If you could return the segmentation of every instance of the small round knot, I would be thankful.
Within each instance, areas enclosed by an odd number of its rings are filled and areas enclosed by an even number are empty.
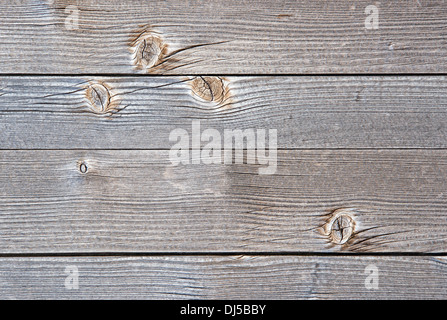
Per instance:
[[[167,52],[167,46],[164,42],[161,37],[150,30],[145,30],[138,35],[135,39],[131,40],[130,44],[130,48],[132,53],[132,59],[133,63],[138,70],[143,70],[148,71],[152,68],[160,64]]]
[[[117,100],[115,96],[112,92],[111,87],[103,82],[93,81],[88,84],[85,95],[89,103],[88,107],[90,111],[96,114],[110,114],[118,111],[118,104]]]
[[[353,210],[349,209],[338,209],[333,211],[329,218],[326,222],[323,227],[323,234],[327,236],[330,241],[335,244],[341,245],[347,242],[353,235],[355,231],[355,225],[356,225],[353,214]]]
[[[105,113],[110,103],[110,93],[107,87],[104,85],[100,83],[92,83],[87,87],[87,91],[86,94],[87,98],[90,102],[94,110],[98,113]]]
[[[85,162],[81,162],[81,165],[80,163],[79,168],[80,172],[84,174],[87,173],[88,169],[88,167],[86,163]]]
[[[229,91],[227,86],[223,78],[219,77],[209,76],[199,76],[190,81],[191,88],[194,95],[198,97],[207,102],[215,102],[221,104],[229,95]]]
[[[138,47],[136,55],[137,59],[137,63],[141,65],[142,68],[148,69],[152,67],[156,64],[161,60],[162,48],[163,43],[161,39],[157,37],[153,36],[149,36],[141,41]]]

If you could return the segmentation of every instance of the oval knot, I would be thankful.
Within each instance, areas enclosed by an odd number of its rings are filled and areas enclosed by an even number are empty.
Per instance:
[[[333,211],[329,219],[328,219],[323,227],[323,234],[327,236],[332,243],[336,244],[341,245],[347,242],[353,235],[355,231],[355,222],[352,209],[338,209]]]
[[[220,104],[227,98],[229,93],[228,88],[224,81],[221,77],[207,76],[199,76],[190,81],[190,83],[193,94],[197,96],[203,100],[207,102],[214,102]]]

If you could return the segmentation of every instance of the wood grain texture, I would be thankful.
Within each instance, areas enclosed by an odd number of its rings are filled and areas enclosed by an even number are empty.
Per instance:
[[[439,255],[447,253],[447,125],[447,2],[443,0],[392,1],[384,2],[358,1],[180,0],[0,0],[0,298],[5,299],[416,299],[447,299],[447,258]],[[173,166],[169,160],[169,134],[177,127],[191,132],[192,120],[200,120],[202,129],[278,129],[278,167],[274,175],[259,175],[260,164],[250,164],[250,155],[244,155],[245,164],[202,164]],[[65,289],[66,266],[76,266],[80,273],[79,291]],[[365,8],[371,4],[379,8],[379,29],[365,29]],[[365,289],[366,266],[379,268],[379,289]]]
[[[158,257],[90,257],[72,258],[68,257],[16,258],[0,258],[0,296],[4,299],[262,299],[445,299],[447,295],[447,260],[443,257],[309,257],[285,256],[264,257],[254,256],[190,256],[184,257],[160,256]],[[69,290],[65,288],[66,266],[79,268],[79,290]],[[365,268],[372,264],[378,268],[378,289],[366,289],[365,280],[369,273],[365,274]]]
[[[139,0],[114,1],[104,0],[19,0],[13,1],[1,0],[0,5],[0,73],[66,73],[122,73],[145,72],[135,70],[134,60],[130,43],[141,35],[148,28],[168,45],[170,58],[162,67],[148,72],[168,74],[269,74],[304,73],[406,73],[447,72],[447,3],[442,0],[409,1],[403,0],[380,3],[366,0],[346,2],[342,0],[330,1],[254,1],[197,1],[159,0],[150,2]],[[369,30],[365,29],[365,7],[375,4],[379,9],[379,30]],[[72,23],[73,8],[80,11],[77,27],[66,27],[66,22]]]
[[[353,77],[349,76],[331,77],[316,76],[306,77],[226,77],[230,97],[220,104],[204,101],[192,92],[191,84],[186,77],[151,77],[94,78],[71,77],[0,77],[0,149],[169,149],[174,144],[168,140],[170,132],[179,127],[191,133],[192,120],[200,120],[202,129],[213,128],[222,132],[226,129],[278,129],[278,147],[286,149],[337,148],[447,148],[447,78],[443,76],[427,76]],[[89,85],[98,87],[105,85],[110,88],[111,108],[101,111],[101,106],[92,105],[87,98]]]
[[[171,165],[167,151],[96,151],[90,150],[68,151],[0,151],[0,253],[165,252],[436,252],[446,252],[447,245],[446,220],[447,204],[445,195],[447,176],[447,150],[354,150],[278,151],[278,171],[273,175],[258,175],[258,164],[208,165]],[[330,237],[321,231],[335,209],[343,209],[355,222],[355,231],[346,243],[338,245],[330,242]],[[83,162],[88,167],[85,174],[79,170]]]

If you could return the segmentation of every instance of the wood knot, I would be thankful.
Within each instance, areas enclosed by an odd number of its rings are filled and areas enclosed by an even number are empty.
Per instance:
[[[130,40],[130,46],[132,54],[132,60],[135,67],[138,70],[150,71],[150,69],[158,66],[163,60],[167,53],[168,46],[164,42],[161,37],[150,30],[140,32],[135,38]]]
[[[110,86],[102,82],[90,82],[86,88],[86,97],[89,103],[89,110],[96,114],[112,114],[119,111],[118,105],[119,105],[118,99],[117,99],[115,94],[112,93]]]
[[[352,237],[355,232],[356,223],[353,209],[337,209],[331,213],[325,224],[321,228],[323,235],[327,236],[331,243],[339,245],[345,244]]]
[[[220,105],[229,101],[227,101],[231,96],[227,83],[225,79],[221,77],[209,76],[200,76],[196,77],[189,82],[194,96],[198,97],[202,100],[208,102],[212,102],[216,103]]]
[[[86,162],[82,161],[83,162],[78,163],[79,169],[80,172],[84,174],[86,174],[88,170],[88,167]]]

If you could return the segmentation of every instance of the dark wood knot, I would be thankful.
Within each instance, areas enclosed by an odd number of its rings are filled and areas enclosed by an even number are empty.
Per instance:
[[[132,54],[132,60],[134,65],[137,70],[149,71],[153,68],[157,66],[162,62],[164,58],[167,53],[168,46],[164,42],[160,35],[156,34],[150,30],[140,32],[138,36],[131,40],[130,45],[131,50]]]
[[[79,171],[84,174],[87,173],[88,169],[87,163],[83,161],[84,162],[79,163]]]
[[[354,211],[351,209],[337,209],[331,213],[330,217],[326,221],[322,228],[322,233],[328,237],[329,241],[335,244],[341,245],[346,243],[353,235],[355,231],[356,222],[355,221]]]
[[[224,78],[220,77],[210,76],[200,76],[196,77],[189,82],[192,90],[193,95],[198,97],[202,100],[209,102],[214,102],[218,104],[223,104],[231,95],[228,87],[227,82]]]
[[[111,114],[119,111],[118,106],[119,104],[115,94],[112,93],[111,87],[103,82],[96,81],[90,82],[86,88],[86,97],[89,103],[88,107],[90,111],[96,114]]]

